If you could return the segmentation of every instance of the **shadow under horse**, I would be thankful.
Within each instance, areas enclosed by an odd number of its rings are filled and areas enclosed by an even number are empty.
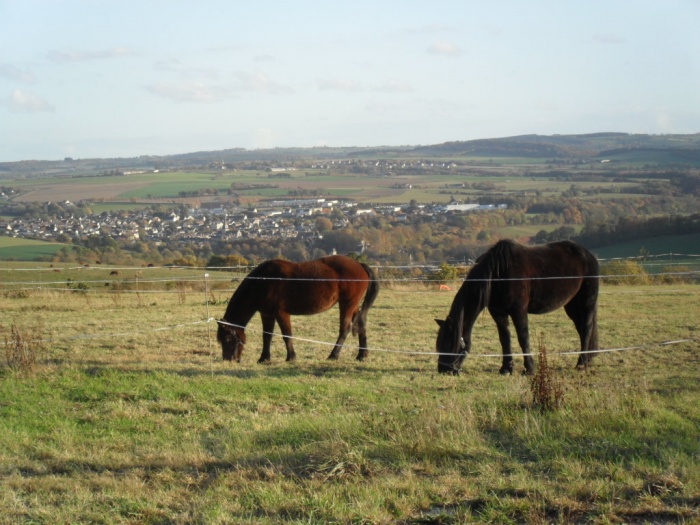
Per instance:
[[[574,242],[564,241],[534,246],[523,246],[511,240],[501,240],[478,259],[455,296],[446,320],[435,319],[439,326],[436,344],[438,355],[438,369],[440,373],[458,374],[464,360],[471,349],[472,329],[479,314],[486,308],[496,323],[503,354],[500,374],[511,374],[513,370],[509,317],[513,322],[524,357],[525,373],[534,373],[535,366],[530,351],[528,324],[528,314],[545,314],[562,307],[575,326],[580,338],[580,350],[577,367],[586,367],[592,356],[591,351],[598,349],[597,309],[599,286],[599,263],[593,254]]]
[[[357,360],[362,361],[368,356],[366,328],[367,313],[379,293],[379,282],[373,270],[367,265],[345,256],[334,255],[315,260],[298,263],[282,260],[269,260],[260,264],[247,275],[232,296],[223,317],[218,323],[217,338],[221,345],[223,359],[239,361],[246,342],[245,327],[257,311],[261,314],[263,347],[258,363],[270,362],[270,349],[275,322],[280,326],[287,352],[286,361],[292,361],[296,357],[292,336],[291,315],[311,315],[323,312],[338,304],[340,312],[339,335],[328,359],[336,359],[350,331],[359,337],[359,349]]]

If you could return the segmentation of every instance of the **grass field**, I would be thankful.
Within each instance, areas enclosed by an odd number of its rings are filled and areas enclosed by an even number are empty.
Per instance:
[[[263,199],[287,196],[300,190],[323,190],[324,197],[349,198],[365,203],[408,203],[412,198],[421,203],[447,202],[453,194],[464,200],[476,199],[484,191],[468,186],[474,183],[493,183],[497,192],[506,195],[518,195],[524,192],[538,192],[542,197],[557,196],[571,187],[572,182],[552,180],[546,177],[528,176],[529,165],[515,165],[504,168],[500,165],[492,177],[454,172],[428,172],[419,175],[398,169],[387,176],[380,177],[353,173],[327,175],[314,170],[292,171],[289,178],[270,177],[270,173],[258,170],[142,173],[123,176],[53,177],[11,180],[7,183],[23,193],[16,201],[78,201],[83,199],[103,201],[129,201],[131,206],[160,200],[177,201],[188,200],[179,193],[215,188],[223,196],[232,185],[264,185],[269,187],[236,190],[242,199],[253,202]],[[614,198],[625,197],[625,188],[637,186],[636,182],[576,182],[576,186],[583,191],[590,188],[607,189]],[[512,170],[512,174],[504,177],[503,169]],[[412,189],[403,188],[402,185],[413,185]]]
[[[42,257],[50,257],[56,254],[62,248],[69,245],[52,242],[51,243],[37,240],[8,237],[6,236],[0,236],[0,260],[11,260],[24,261],[35,260]]]
[[[698,285],[603,286],[600,299],[601,346],[613,351],[596,356],[588,372],[574,371],[575,356],[558,353],[576,349],[575,331],[562,312],[531,318],[532,345],[546,350],[556,379],[563,387],[561,408],[544,413],[534,406],[527,376],[498,376],[500,350],[494,324],[485,314],[476,325],[473,351],[460,377],[438,376],[434,354],[435,317],[444,318],[455,293],[423,284],[383,281],[381,294],[369,315],[370,360],[358,364],[352,347],[345,348],[338,362],[325,361],[337,331],[337,309],[314,317],[294,317],[298,361],[285,364],[281,338],[273,339],[273,362],[267,366],[255,364],[260,350],[260,321],[255,317],[248,328],[248,345],[241,364],[222,363],[211,318],[221,317],[233,286],[230,273],[212,272],[207,281],[199,270],[121,269],[118,277],[104,269],[47,271],[28,275],[8,266],[0,275],[3,310],[0,340],[13,344],[12,324],[37,358],[33,366],[12,368],[3,360],[0,374],[0,523],[287,523],[291,524],[606,523],[694,523],[700,520],[699,369]],[[87,285],[68,289],[65,278]]]
[[[651,254],[667,254],[657,263],[670,265],[692,262],[698,263],[700,252],[700,234],[681,235],[642,239],[618,244],[608,247],[602,247],[595,250],[598,257],[608,259],[619,257],[628,257],[634,254],[638,255],[644,251]]]

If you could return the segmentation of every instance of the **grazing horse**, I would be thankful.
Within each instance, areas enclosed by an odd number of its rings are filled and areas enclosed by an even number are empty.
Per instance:
[[[513,369],[509,316],[513,322],[524,358],[525,373],[533,373],[535,367],[530,351],[528,328],[528,314],[545,314],[562,307],[573,322],[579,335],[581,352],[576,367],[586,367],[592,357],[589,351],[598,349],[597,302],[599,287],[599,265],[596,257],[584,248],[570,241],[564,241],[529,247],[521,245],[511,240],[501,240],[477,260],[455,297],[446,320],[435,319],[439,326],[436,347],[438,354],[438,372],[443,373],[458,374],[464,360],[471,349],[471,335],[473,326],[479,314],[487,307],[496,324],[503,353],[500,374],[511,374]]]
[[[258,363],[270,362],[270,346],[276,321],[282,332],[287,352],[286,361],[295,360],[290,315],[309,315],[324,312],[339,303],[340,323],[339,336],[328,358],[336,360],[349,332],[359,336],[359,352],[356,359],[362,362],[367,356],[366,317],[379,292],[379,282],[373,270],[367,265],[345,256],[334,255],[315,260],[298,263],[281,260],[269,260],[262,263],[249,273],[236,290],[230,300],[223,318],[219,322],[217,338],[221,345],[223,359],[239,361],[246,341],[245,327],[256,312],[261,314],[263,333],[263,348]],[[362,306],[357,308],[364,295]]]

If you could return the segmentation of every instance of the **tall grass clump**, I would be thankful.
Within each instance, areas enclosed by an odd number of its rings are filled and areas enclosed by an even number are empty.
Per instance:
[[[669,266],[663,268],[660,274],[654,278],[654,281],[659,284],[690,284],[700,276],[699,272],[694,272],[690,266]]]
[[[23,329],[13,322],[8,333],[4,335],[6,357],[7,365],[13,370],[21,372],[33,372],[36,363],[38,353],[43,347],[43,343],[38,335],[42,331],[35,328],[31,329]]]
[[[614,260],[601,264],[600,273],[606,284],[625,285],[646,285],[651,283],[651,279],[643,267],[639,262],[632,260]]]
[[[532,375],[530,381],[530,389],[532,396],[532,402],[533,406],[543,412],[555,410],[561,407],[564,401],[564,390],[562,382],[556,375],[549,363],[546,347],[541,339],[539,345],[538,365],[535,374]]]

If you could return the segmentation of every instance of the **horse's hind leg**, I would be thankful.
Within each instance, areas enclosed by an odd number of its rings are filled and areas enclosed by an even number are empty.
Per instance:
[[[503,355],[501,368],[498,372],[503,375],[508,374],[512,374],[513,368],[511,345],[511,338],[509,328],[509,321],[507,316],[495,315],[492,312],[492,316],[496,324],[498,331],[500,344],[501,344]]]
[[[367,346],[366,323],[364,317],[358,312],[356,312],[354,317],[355,321],[353,323],[353,333],[358,335],[359,341],[359,350],[356,359],[359,361],[363,361],[367,358],[368,352]]]
[[[523,354],[524,360],[525,374],[533,374],[535,371],[535,367],[534,360],[530,352],[529,333],[529,327],[527,313],[512,315],[513,322],[516,332],[519,344]]]
[[[595,305],[592,307],[587,307],[582,299],[576,297],[564,307],[569,318],[572,320],[579,335],[581,352],[579,355],[576,367],[580,369],[587,367],[591,360],[593,355],[590,351],[597,350],[597,343],[596,312]]]
[[[282,312],[278,312],[277,321],[280,327],[280,329],[283,335],[283,339],[286,347],[287,353],[286,361],[291,361],[295,360],[296,356],[293,344],[292,333],[291,318],[289,314]]]
[[[341,307],[339,336],[335,344],[333,349],[328,357],[331,360],[337,360],[341,349],[347,337],[350,333],[352,328],[352,318],[347,310]]]

